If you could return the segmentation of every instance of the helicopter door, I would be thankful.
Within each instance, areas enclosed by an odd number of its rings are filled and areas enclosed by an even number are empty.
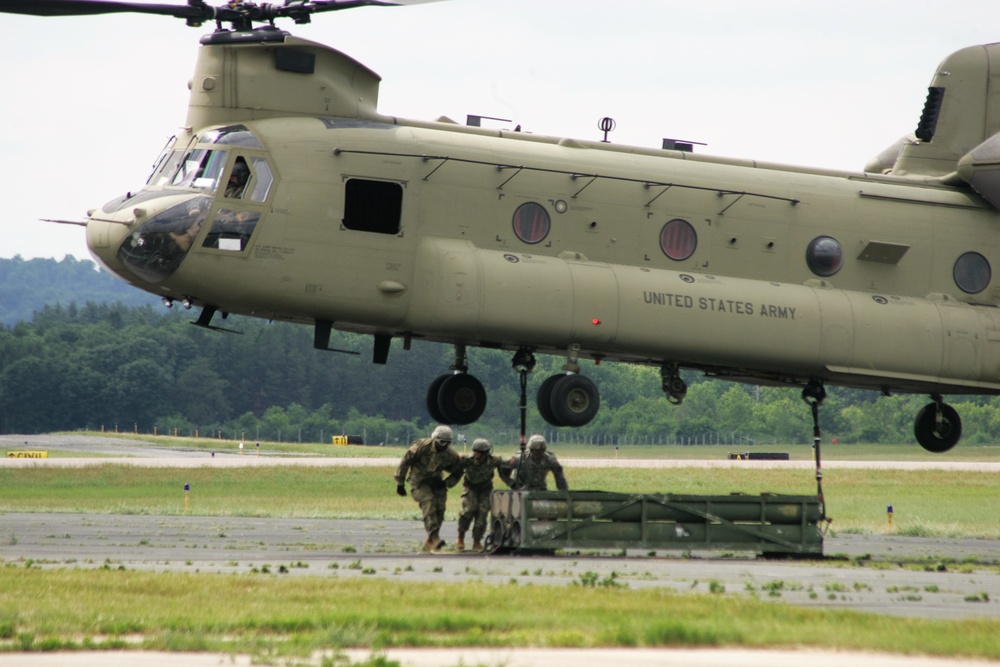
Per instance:
[[[209,229],[200,247],[228,253],[242,253],[247,250],[251,239],[267,210],[266,203],[274,185],[274,176],[267,159],[261,156],[237,154],[230,162],[223,181],[224,185],[220,190]]]

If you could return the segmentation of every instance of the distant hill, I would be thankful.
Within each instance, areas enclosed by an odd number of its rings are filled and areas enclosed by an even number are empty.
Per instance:
[[[107,273],[99,270],[96,264],[89,260],[80,260],[68,255],[60,261],[49,259],[0,258],[0,324],[11,326],[21,321],[30,321],[36,311],[47,305],[57,305],[84,304],[89,301],[100,303],[120,303],[130,306],[139,306],[159,303],[158,298],[128,285]]]

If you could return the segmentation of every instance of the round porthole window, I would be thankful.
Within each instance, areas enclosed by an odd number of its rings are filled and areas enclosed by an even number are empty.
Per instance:
[[[958,287],[966,293],[979,293],[987,287],[991,279],[991,268],[987,259],[982,255],[976,252],[966,252],[956,260],[953,271],[953,277]]]
[[[544,207],[534,202],[528,202],[519,206],[516,210],[513,217],[513,231],[520,240],[529,244],[535,244],[541,242],[549,233],[551,226],[550,216]]]
[[[659,239],[662,252],[669,258],[676,261],[683,261],[692,256],[697,246],[697,235],[692,225],[683,219],[673,219],[666,223],[661,230]]]
[[[843,265],[843,251],[841,245],[836,239],[826,236],[821,236],[814,239],[807,248],[806,259],[809,269],[815,274],[822,277],[828,277],[837,273]]]

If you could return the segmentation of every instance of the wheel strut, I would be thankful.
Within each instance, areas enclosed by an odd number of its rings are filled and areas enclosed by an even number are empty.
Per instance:
[[[455,359],[454,363],[449,369],[458,373],[468,373],[468,368],[466,352],[466,344],[458,343],[454,345],[455,355]]]
[[[512,363],[514,370],[518,372],[519,376],[520,390],[520,402],[519,406],[520,416],[520,448],[523,455],[526,445],[526,422],[527,400],[527,375],[532,371],[536,364],[536,360],[531,349],[527,348],[520,348],[514,356]]]

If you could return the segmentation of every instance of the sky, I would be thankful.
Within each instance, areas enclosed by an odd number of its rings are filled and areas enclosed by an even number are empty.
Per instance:
[[[378,111],[395,117],[433,120],[443,115],[464,123],[467,113],[505,118],[537,134],[600,140],[597,120],[608,115],[617,121],[613,143],[659,148],[663,137],[703,142],[699,153],[859,171],[869,159],[915,128],[934,69],[950,53],[966,46],[1000,40],[1000,4],[993,0],[954,0],[946,4],[914,0],[755,0],[448,0],[405,7],[375,7],[320,14],[308,25],[280,24],[297,36],[330,45],[354,57],[382,76]],[[83,221],[87,210],[141,186],[166,140],[183,124],[199,38],[213,27],[191,28],[171,17],[123,14],[51,18],[6,15],[0,51],[0,149],[4,216],[0,222],[0,257],[89,258],[83,227],[42,222],[42,218]]]

